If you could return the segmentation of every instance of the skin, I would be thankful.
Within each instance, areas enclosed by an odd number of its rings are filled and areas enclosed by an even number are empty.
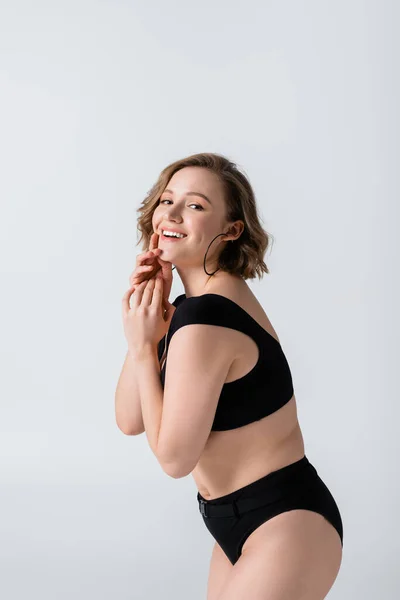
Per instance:
[[[203,266],[204,257],[211,240],[218,234],[226,232],[226,236],[218,236],[212,243],[206,256],[206,270],[212,273],[217,267],[217,258],[226,244],[240,236],[244,228],[243,221],[228,222],[225,215],[226,207],[221,184],[217,176],[205,168],[197,167],[186,167],[174,173],[167,186],[173,193],[164,192],[161,196],[160,201],[153,214],[152,223],[154,231],[160,234],[158,238],[158,247],[161,251],[160,257],[176,266],[176,270],[183,283],[187,297],[196,296],[211,292],[228,279],[234,279],[244,283],[240,277],[235,277],[221,270],[210,277],[205,273]],[[162,239],[160,228],[175,228],[187,234],[186,238],[177,243],[166,242]],[[211,205],[200,196],[187,196],[187,192],[199,192],[206,195],[211,200]]]
[[[322,516],[310,511],[302,510],[293,510],[279,515],[264,523],[247,540],[241,556],[233,567],[219,546],[215,543],[211,561],[207,592],[207,600],[246,600],[250,598],[257,600],[324,600],[336,580],[342,563],[342,551],[338,534]]]
[[[305,510],[293,510],[276,516],[261,525],[251,533],[243,547],[242,555],[233,567],[220,547],[215,542],[210,564],[207,591],[207,600],[244,600],[250,597],[254,600],[323,600],[335,581],[342,561],[342,551],[339,536],[330,523],[317,513]],[[226,232],[226,236],[219,236],[212,243],[207,253],[206,270],[212,273],[217,267],[217,257],[229,240],[239,238],[245,226],[241,220],[230,224],[225,217],[226,206],[221,185],[217,177],[206,169],[197,167],[186,167],[173,175],[167,186],[173,193],[163,193],[153,215],[153,230],[161,235],[160,228],[164,226],[182,231],[188,235],[184,240],[175,244],[166,242],[157,236],[159,253],[163,260],[175,265],[184,286],[186,297],[196,296],[224,289],[226,282],[234,283],[236,290],[247,287],[245,281],[220,270],[211,277],[206,274],[203,267],[204,256],[211,241],[218,233]],[[190,191],[203,193],[209,197],[212,205],[200,197],[185,195]]]

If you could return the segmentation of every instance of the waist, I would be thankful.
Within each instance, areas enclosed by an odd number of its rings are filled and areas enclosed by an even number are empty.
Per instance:
[[[206,498],[199,491],[197,497],[199,501],[205,502],[213,505],[217,505],[229,503],[240,498],[253,497],[258,494],[266,493],[269,494],[277,491],[282,492],[282,490],[289,489],[300,482],[308,481],[318,476],[315,469],[308,459],[309,458],[305,455],[298,460],[269,473],[250,483],[227,494],[214,498]]]
[[[300,433],[293,441],[289,441],[272,453],[259,448],[258,451],[242,452],[242,456],[231,453],[230,457],[222,458],[220,454],[215,453],[212,461],[200,461],[192,473],[199,492],[206,499],[210,500],[217,497],[223,496],[243,487],[265,476],[301,459],[305,453],[303,439]]]

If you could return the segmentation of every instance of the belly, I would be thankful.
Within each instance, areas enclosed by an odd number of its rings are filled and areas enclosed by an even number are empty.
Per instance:
[[[228,494],[257,480],[271,472],[276,470],[300,459],[304,456],[304,443],[297,417],[296,400],[294,395],[289,402],[276,412],[258,421],[237,429],[225,431],[212,431],[201,456],[192,474],[200,494],[205,498],[210,500]]]

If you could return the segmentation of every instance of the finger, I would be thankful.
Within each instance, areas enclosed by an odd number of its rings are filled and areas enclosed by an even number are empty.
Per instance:
[[[165,261],[163,260],[159,257],[157,257],[157,261],[161,268],[162,273],[165,278],[170,277],[172,277],[172,263],[169,261]]]
[[[154,267],[153,265],[140,265],[142,266],[138,266],[132,274],[131,273],[130,279],[132,279],[132,282],[136,277],[137,279],[138,275],[142,273],[151,271]]]
[[[153,291],[155,278],[153,277],[146,281],[146,285],[143,291],[142,300],[141,299],[141,304],[147,306],[151,304],[151,300]]]
[[[124,316],[126,316],[131,308],[130,304],[130,300],[131,296],[135,294],[135,290],[134,286],[131,286],[126,292],[123,297],[122,300],[122,311]],[[138,285],[136,288],[137,289]]]
[[[153,242],[153,246],[152,251],[153,251],[155,255],[157,255],[161,254],[162,251],[158,246],[160,238],[160,235],[156,232],[155,231],[153,235],[154,237]]]
[[[163,302],[163,281],[161,276],[156,276],[155,279],[155,283],[152,296],[151,304],[157,306],[162,306]]]
[[[151,271],[154,268],[153,265],[142,265],[137,267],[130,277],[130,280],[134,281],[139,275],[139,274]]]
[[[136,258],[136,267],[132,272],[129,277],[129,282],[133,282],[137,275],[145,271],[150,272],[153,268],[158,267],[158,263],[156,261],[157,257],[152,252],[148,252],[141,255]],[[146,264],[140,264],[145,263],[146,260]]]
[[[133,295],[132,305],[131,308],[135,308],[136,309],[141,303],[142,298],[145,287],[146,287],[147,281],[143,281],[137,286]]]
[[[122,301],[122,312],[124,316],[126,315],[130,308],[130,304],[129,301],[130,297],[133,293],[133,289],[134,288],[130,287],[123,296]]]
[[[151,250],[149,250],[145,252],[140,254],[136,257],[136,266],[138,266],[146,260],[155,258],[155,255],[153,251]]]
[[[130,286],[135,285],[137,285],[143,281],[148,279],[154,267],[150,265],[143,265],[142,267],[138,267],[135,271],[130,277],[129,280],[129,284]]]
[[[157,248],[158,244],[158,235],[154,230],[150,238],[149,249],[153,250]]]
[[[157,256],[156,258],[158,262],[161,266],[171,266],[172,268],[172,263],[169,261],[165,261],[160,257],[162,256]]]
[[[172,263],[168,261],[163,261],[161,258],[157,257],[157,261],[160,266],[160,270],[157,272],[157,276],[159,272],[162,278],[162,283],[166,284],[170,282],[172,285],[172,277],[173,279],[172,270]],[[169,297],[169,293],[165,287],[165,290]]]
[[[153,250],[154,246],[155,246],[154,241],[154,231],[150,236],[149,245],[149,249],[152,250]]]

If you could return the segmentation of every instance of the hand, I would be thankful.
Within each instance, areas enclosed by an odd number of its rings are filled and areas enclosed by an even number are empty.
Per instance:
[[[163,278],[163,304],[165,309],[167,309],[169,296],[171,290],[173,277],[172,270],[172,264],[168,261],[163,261],[160,257],[162,250],[158,247],[159,237],[158,233],[154,232],[150,237],[149,250],[138,255],[136,259],[136,267],[130,276],[129,281],[130,286],[136,287],[142,282],[154,277],[160,270]]]
[[[176,307],[168,302],[164,315],[163,298],[163,280],[160,272],[157,275],[147,281],[143,281],[133,289],[131,286],[124,295],[122,301],[122,310],[124,331],[128,344],[129,351],[135,356],[140,357],[149,349],[156,348],[159,342],[166,334],[169,328],[171,319],[176,309]],[[133,298],[132,307],[130,304],[131,295]]]

